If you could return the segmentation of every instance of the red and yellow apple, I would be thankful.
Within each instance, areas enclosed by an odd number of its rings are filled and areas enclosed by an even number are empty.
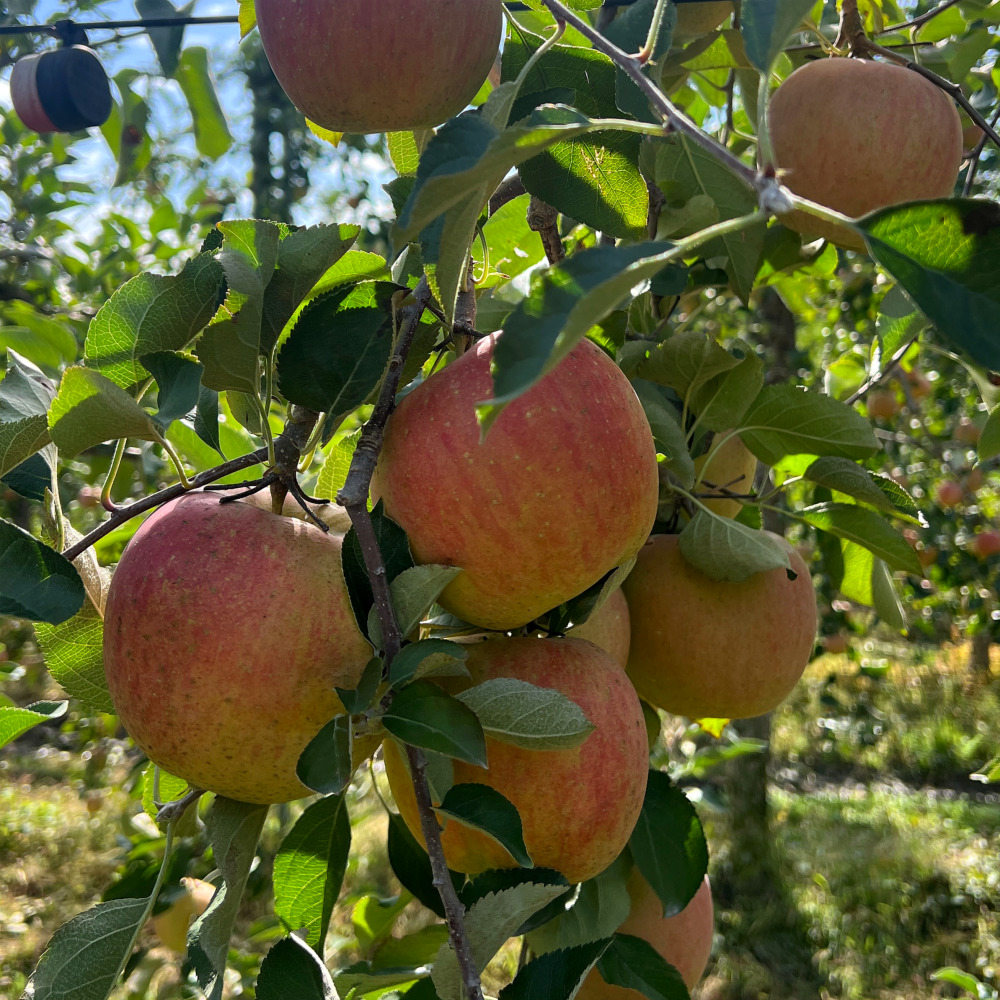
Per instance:
[[[207,910],[217,887],[208,882],[193,878],[182,878],[181,882],[185,891],[169,908],[151,918],[153,928],[163,945],[177,952],[183,953],[187,951],[187,935],[191,922]]]
[[[876,390],[868,393],[865,398],[865,406],[867,414],[871,419],[890,420],[899,414],[901,407],[896,395],[892,390],[887,389],[883,390]]]
[[[809,571],[797,550],[780,538],[789,555],[794,580],[783,567],[757,573],[740,582],[712,580],[688,563],[681,554],[676,535],[654,535],[642,550],[623,587],[629,605],[632,627],[628,672],[641,697],[656,707],[691,718],[742,718],[763,715],[777,706],[798,682],[814,648],[817,623],[816,598]]]
[[[729,431],[724,431],[714,435],[707,452],[694,460],[695,472],[700,491],[711,492],[715,487],[724,488],[734,493],[744,494],[751,492],[757,467],[757,458],[747,448],[739,436]],[[701,501],[708,509],[723,517],[735,518],[743,508],[741,500],[725,498],[706,498]],[[716,443],[721,441],[717,448]]]
[[[487,737],[488,769],[455,760],[454,783],[480,783],[494,788],[516,805],[522,821],[524,842],[535,865],[558,870],[573,883],[591,878],[610,864],[624,848],[641,811],[648,770],[647,732],[641,705],[623,669],[593,643],[575,639],[511,638],[495,637],[467,646],[470,678],[440,682],[454,693],[491,678],[510,677],[560,691],[577,704],[595,727],[577,748],[556,750],[525,749]],[[445,855],[451,869],[472,874],[493,868],[517,867],[511,855],[488,835],[448,819],[441,834]],[[402,749],[392,740],[387,740],[383,750],[387,777],[400,814],[415,837],[423,843],[414,793]]]
[[[1000,553],[1000,533],[992,529],[987,529],[975,534],[970,543],[970,550],[977,559],[983,560]]]
[[[930,81],[900,66],[863,59],[829,58],[812,61],[795,70],[773,94],[770,104],[770,136],[781,179],[792,192],[855,219],[880,208],[908,201],[951,196],[963,157],[962,123],[950,98]],[[861,236],[841,225],[798,211],[780,217],[780,222],[811,237],[822,236],[848,249],[864,250]]]
[[[939,506],[946,508],[951,508],[960,505],[963,501],[965,496],[965,492],[961,484],[949,478],[938,483],[934,492],[935,498]]]
[[[567,637],[588,640],[609,654],[624,668],[627,662],[630,640],[630,620],[628,604],[620,587],[615,589],[585,623],[569,630]]]
[[[501,0],[256,0],[256,17],[264,51],[277,79],[292,102],[307,118],[328,130],[360,134],[430,128],[461,112],[477,93],[490,72],[500,46],[503,20]]]
[[[684,909],[671,917],[664,917],[662,903],[637,868],[633,870],[626,885],[632,901],[630,915],[618,929],[620,933],[642,938],[651,944],[662,957],[677,969],[689,991],[700,980],[711,954],[714,929],[714,910],[710,885],[707,875],[694,896]],[[636,991],[606,984],[595,967],[587,977],[576,996],[577,1000],[635,1000],[639,995]]]
[[[620,369],[592,342],[584,339],[548,374],[504,409],[484,437],[476,419],[476,405],[492,397],[491,363],[498,335],[492,335],[404,397],[389,421],[371,492],[383,499],[386,513],[405,529],[416,562],[446,564],[463,569],[438,598],[447,611],[477,626],[497,630],[516,629],[588,588],[637,552],[653,525],[659,500],[656,451],[649,425],[634,390]]]
[[[310,794],[295,775],[298,756],[320,728],[343,708],[333,689],[355,687],[372,651],[355,624],[341,565],[341,537],[306,522],[274,514],[242,501],[222,504],[218,494],[195,492],[163,506],[144,522],[127,547],[113,576],[107,603],[104,631],[105,669],[112,701],[128,733],[151,760],[192,785],[244,802],[279,803]]]

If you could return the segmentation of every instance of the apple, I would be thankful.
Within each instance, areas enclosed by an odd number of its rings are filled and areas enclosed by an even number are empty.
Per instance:
[[[977,444],[981,436],[982,431],[980,426],[972,421],[968,418],[963,416],[954,430],[954,436],[956,440],[966,444]]]
[[[865,398],[865,407],[869,418],[874,419],[889,420],[898,415],[900,411],[900,405],[895,393],[890,390],[877,390],[868,393]]]
[[[715,29],[729,16],[733,13],[733,0],[694,0],[694,2],[684,2],[674,5],[676,12],[676,20],[672,41],[685,41],[705,34]]]
[[[837,633],[823,637],[821,644],[825,652],[831,654],[842,654],[846,653],[849,647],[849,642],[848,637],[841,633]]]
[[[619,932],[641,938],[650,943],[663,958],[677,969],[689,991],[693,988],[703,974],[711,953],[714,929],[714,910],[710,885],[707,875],[694,896],[684,909],[671,917],[664,917],[662,903],[637,868],[633,870],[626,885],[632,902],[631,914],[619,928]],[[638,995],[635,991],[607,984],[595,967],[585,980],[576,996],[576,1000],[634,1000]]]
[[[477,93],[490,72],[500,46],[503,18],[501,0],[256,0],[256,17],[264,50],[276,78],[292,102],[310,120],[328,130],[361,134],[431,128],[462,111]]]
[[[742,582],[714,581],[690,565],[681,555],[677,535],[654,535],[640,552],[634,568],[622,586],[630,607],[632,627],[628,672],[641,697],[658,708],[690,718],[743,718],[763,715],[777,706],[798,682],[814,648],[817,623],[816,597],[808,569],[795,548],[780,538],[790,557],[794,580],[783,567],[754,574]]]
[[[714,435],[707,452],[694,460],[696,479],[707,493],[713,486],[724,487],[732,492],[741,494],[751,492],[757,467],[757,458],[747,448],[740,437],[727,430]],[[710,499],[706,498],[701,501],[709,509],[720,516],[735,518],[743,508],[741,500],[728,498]],[[713,453],[712,449],[720,439],[723,443]]]
[[[101,498],[102,492],[100,487],[94,486],[84,485],[79,490],[76,498],[79,505],[86,509],[93,509],[101,506]]]
[[[567,637],[588,640],[609,654],[624,668],[627,661],[630,642],[630,619],[627,601],[620,587],[614,590],[586,622],[568,631]]]
[[[918,401],[927,398],[933,391],[933,383],[917,369],[906,370],[906,380],[909,386],[909,390],[914,400]]]
[[[217,493],[194,492],[161,507],[144,522],[126,548],[109,587],[104,630],[105,670],[113,704],[127,731],[151,760],[192,785],[238,800],[259,803],[283,802],[310,794],[294,774],[299,755],[320,728],[343,708],[333,689],[355,687],[372,651],[355,623],[341,566],[341,538],[309,523],[277,515],[242,501],[221,504]]]
[[[983,486],[984,476],[981,468],[977,466],[969,470],[964,480],[963,487],[966,493],[972,495],[976,493]]]
[[[181,882],[185,892],[168,908],[151,919],[152,926],[162,944],[176,952],[183,953],[187,951],[187,935],[191,922],[205,911],[213,898],[216,888],[212,883],[193,878],[182,878]]]
[[[641,810],[648,770],[647,731],[640,702],[622,667],[592,643],[571,638],[495,637],[467,646],[470,678],[440,682],[454,693],[491,678],[511,677],[558,690],[578,704],[595,728],[577,748],[561,750],[525,749],[487,737],[488,770],[455,760],[454,782],[488,784],[514,803],[521,817],[525,845],[536,866],[557,869],[573,883],[591,878],[609,865],[625,846]],[[514,859],[492,837],[453,821],[445,821],[442,838],[446,859],[453,870],[474,874],[488,869],[516,867]],[[387,778],[399,811],[414,836],[423,843],[414,794],[403,751],[389,738],[383,748]]]
[[[920,564],[923,568],[927,568],[935,563],[939,554],[939,549],[935,546],[925,546],[923,547],[917,547],[916,552],[917,558]]]
[[[904,67],[862,59],[828,58],[811,61],[796,69],[775,92],[770,103],[770,136],[781,181],[796,194],[855,218],[880,208],[912,200],[951,196],[962,161],[963,138],[960,118],[949,96],[929,81]],[[823,237],[847,249],[865,250],[863,237],[845,227],[818,219],[802,211],[780,216],[780,222],[811,237]]]
[[[955,507],[961,504],[964,500],[965,492],[962,486],[954,480],[947,479],[939,482],[935,490],[935,498],[939,506],[944,507]]]
[[[977,559],[984,560],[1000,552],[1000,535],[997,531],[988,529],[975,534],[970,543],[970,550]]]
[[[477,626],[502,631],[518,628],[585,590],[638,551],[653,526],[658,504],[658,477],[655,444],[640,402],[623,372],[590,340],[582,340],[551,372],[505,408],[484,437],[476,418],[476,404],[492,397],[491,363],[498,335],[493,334],[405,396],[388,422],[371,494],[383,499],[386,513],[405,529],[416,562],[452,565],[463,569],[438,598],[444,609]]]

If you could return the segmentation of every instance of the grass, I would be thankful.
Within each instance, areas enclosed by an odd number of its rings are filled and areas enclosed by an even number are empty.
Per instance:
[[[875,647],[860,654],[868,675],[845,657],[823,657],[812,664],[803,683],[774,719],[773,749],[778,784],[772,790],[772,831],[784,895],[739,910],[725,906],[724,871],[729,843],[726,812],[706,801],[700,809],[709,837],[720,891],[715,956],[697,1000],[910,1000],[961,995],[956,988],[929,980],[933,970],[950,964],[995,985],[1000,977],[1000,793],[979,785],[979,802],[968,793],[967,776],[998,750],[1000,727],[1000,684],[968,676],[961,651],[941,657],[890,661]],[[94,746],[92,739],[61,752],[0,753],[0,1000],[17,998],[42,948],[55,927],[97,900],[140,838],[132,818],[139,804],[118,786],[129,763],[113,750],[101,771],[82,762],[80,751]],[[342,899],[334,912],[327,957],[333,968],[366,956],[351,918],[354,905],[368,894],[387,898],[399,892],[384,854],[384,815],[371,796],[358,796],[353,807],[353,847]],[[264,862],[253,876],[236,934],[233,969],[226,996],[246,995],[262,954],[281,931],[269,909],[268,860],[296,806],[283,817],[274,809],[265,832]],[[198,995],[178,976],[179,962],[146,934],[141,943],[150,950],[112,1000],[163,1000]],[[494,995],[516,970],[517,948],[509,946],[487,972],[487,987]],[[410,903],[393,929],[396,936],[419,929],[429,917]],[[194,859],[191,874],[206,875],[205,859]]]

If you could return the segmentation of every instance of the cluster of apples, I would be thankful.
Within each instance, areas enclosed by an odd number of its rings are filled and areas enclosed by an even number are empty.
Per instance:
[[[488,770],[455,761],[455,781],[488,784],[513,801],[521,816],[525,844],[534,862],[580,882],[603,871],[625,847],[642,807],[648,768],[648,735],[642,703],[690,717],[741,717],[770,711],[799,679],[813,645],[817,611],[809,572],[790,546],[793,571],[762,572],[742,583],[713,582],[684,561],[674,535],[650,535],[658,507],[657,453],[649,425],[633,387],[611,358],[590,340],[582,341],[529,391],[508,405],[482,437],[475,406],[492,395],[491,359],[502,334],[493,334],[404,396],[388,424],[372,490],[406,532],[416,562],[451,564],[462,570],[439,597],[442,607],[484,631],[467,646],[469,678],[440,680],[453,692],[491,678],[512,677],[561,692],[580,706],[595,730],[574,750],[530,750],[487,739]],[[130,735],[152,760],[189,783],[244,802],[282,802],[309,794],[295,774],[298,756],[320,728],[343,708],[333,689],[353,689],[373,652],[354,619],[341,564],[343,520],[327,534],[303,519],[273,514],[263,500],[222,503],[216,493],[193,492],[159,509],[137,531],[114,574],[105,611],[105,667],[112,699]],[[563,636],[529,635],[537,618],[585,590],[635,556],[635,569],[590,620]],[[442,838],[450,867],[470,874],[515,863],[498,842],[470,828],[449,821]],[[390,785],[403,819],[420,839],[419,816],[401,749],[388,740],[383,751]],[[690,904],[704,925],[705,899]]]

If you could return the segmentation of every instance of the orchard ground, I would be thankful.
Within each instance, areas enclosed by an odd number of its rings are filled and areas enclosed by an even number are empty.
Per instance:
[[[956,966],[993,983],[989,970],[1000,968],[1000,935],[994,919],[1000,908],[1000,794],[967,778],[991,756],[987,733],[1000,727],[1000,665],[995,648],[991,677],[966,671],[967,648],[883,646],[858,639],[852,655],[824,655],[813,661],[799,687],[774,716],[770,797],[772,832],[784,883],[779,901],[744,910],[732,907],[727,874],[731,843],[717,769],[688,782],[709,833],[717,913],[714,957],[696,998],[703,1000],[787,1000],[819,996],[877,1000],[960,995],[955,988],[929,978],[941,966]],[[138,759],[108,733],[114,721],[74,717],[62,731],[23,739],[0,754],[0,998],[16,997],[55,927],[94,902],[127,861],[162,843],[129,786]],[[340,967],[385,947],[382,935],[412,933],[431,918],[416,902],[406,906],[384,856],[386,815],[367,790],[371,777],[363,772],[352,795],[353,842],[345,892],[335,912],[327,958]],[[261,956],[282,933],[270,905],[269,863],[298,804],[273,809],[237,929],[227,995],[237,996],[252,983]],[[182,997],[177,959],[147,933],[142,942],[150,949],[113,1000]],[[23,699],[50,696],[30,642],[18,651]],[[671,761],[681,765],[705,742],[669,719],[664,732]],[[519,953],[512,942],[494,961],[486,977],[487,992],[493,995],[515,972]],[[789,927],[797,928],[798,945],[789,947]]]

